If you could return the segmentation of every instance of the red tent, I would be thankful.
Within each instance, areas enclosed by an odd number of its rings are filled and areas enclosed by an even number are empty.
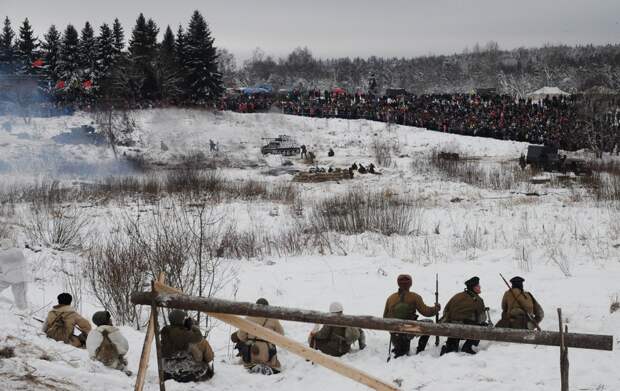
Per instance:
[[[82,84],[83,88],[89,90],[87,89],[91,89],[93,87],[93,83],[92,80],[85,80]]]
[[[63,80],[59,80],[56,84],[55,87],[57,89],[64,89],[65,87],[65,82]]]
[[[44,66],[44,64],[45,64],[43,59],[40,58],[33,61],[32,66],[34,68],[40,68]]]

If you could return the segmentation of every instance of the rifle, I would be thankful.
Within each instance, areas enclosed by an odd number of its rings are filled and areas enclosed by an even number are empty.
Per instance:
[[[515,300],[521,309],[525,312],[528,319],[530,321],[534,324],[537,331],[542,331],[537,321],[533,319],[533,318],[530,313],[527,312],[525,308],[524,309],[518,299],[519,297],[523,295],[523,291],[519,296],[516,295],[512,289],[512,288],[508,282],[500,272],[499,274],[500,276],[505,283],[512,295]]]
[[[438,300],[438,275],[436,272],[436,284],[435,299],[435,303],[436,309],[439,303]],[[435,339],[435,346],[439,346],[439,336],[436,336]],[[438,309],[435,318],[436,316],[436,323],[439,323],[439,311]]]
[[[42,324],[46,323],[45,322],[45,321],[39,318],[33,316],[32,319],[33,319],[38,322]],[[75,331],[73,331],[72,334],[72,336],[79,338],[80,336],[75,334]]]
[[[494,325],[491,319],[490,314],[490,309],[489,307],[485,307],[486,317],[487,317],[488,327],[492,328]]]
[[[390,361],[392,357],[391,356],[392,337],[392,335],[390,332],[390,337],[388,349],[388,355],[387,362],[391,362]]]

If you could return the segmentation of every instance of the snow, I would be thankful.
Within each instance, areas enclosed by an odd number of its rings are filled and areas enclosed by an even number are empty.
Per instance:
[[[199,110],[157,109],[134,112],[137,147],[119,149],[120,154],[140,151],[152,161],[171,162],[198,151],[213,159],[228,158],[233,164],[217,169],[227,178],[288,182],[292,175],[262,176],[264,169],[281,167],[281,156],[260,156],[261,138],[287,134],[317,153],[319,165],[347,167],[354,162],[366,164],[374,160],[371,145],[376,138],[387,140],[398,150],[392,167],[378,167],[383,176],[358,176],[344,183],[299,184],[306,209],[316,199],[352,188],[362,191],[389,191],[419,199],[419,236],[385,237],[375,233],[339,236],[339,247],[332,254],[291,256],[225,261],[238,277],[218,297],[251,302],[263,296],[274,305],[326,311],[333,300],[343,304],[345,313],[381,316],[386,297],[396,290],[396,275],[409,272],[413,277],[413,288],[429,305],[434,299],[435,273],[440,275],[440,302],[445,304],[450,297],[463,289],[463,282],[475,274],[481,278],[482,295],[495,323],[500,319],[500,300],[506,288],[499,276],[520,275],[547,312],[541,328],[556,331],[558,323],[556,308],[561,307],[570,332],[614,335],[614,352],[569,349],[571,388],[581,390],[620,390],[619,351],[620,312],[610,313],[611,300],[620,293],[620,212],[590,199],[574,200],[570,190],[546,184],[530,186],[544,196],[534,198],[510,192],[482,189],[446,180],[422,163],[433,150],[457,152],[490,164],[512,162],[527,148],[527,144],[461,136],[360,120],[316,119],[270,114],[211,113]],[[0,293],[0,346],[15,346],[16,358],[0,359],[0,378],[6,389],[56,389],[132,390],[145,333],[124,325],[121,330],[129,342],[128,362],[133,378],[89,360],[87,352],[46,339],[34,317],[43,318],[58,293],[66,289],[67,275],[82,270],[83,254],[43,248],[39,253],[24,249],[35,281],[29,288],[30,312],[16,310],[10,289]],[[440,358],[432,341],[423,354],[387,361],[388,333],[367,330],[367,347],[339,359],[387,382],[399,379],[402,390],[546,390],[559,388],[559,348],[482,341],[477,355],[452,354]],[[57,144],[53,137],[93,121],[86,112],[70,116],[26,121],[13,117],[0,117],[0,125],[11,122],[10,130],[0,131],[0,159],[14,169],[2,173],[4,187],[52,176],[68,182],[113,174],[136,174],[116,160],[107,147],[87,144]],[[267,377],[246,373],[233,354],[229,336],[233,329],[218,322],[208,338],[216,353],[215,377],[204,384],[165,383],[168,390],[294,390],[298,389],[361,390],[365,387],[280,349],[283,374]],[[295,223],[285,206],[266,202],[231,201],[216,207],[243,228],[275,231]],[[117,218],[128,209],[126,205],[114,202],[86,208],[95,227],[106,236]],[[304,344],[313,325],[283,321],[286,335]],[[80,311],[88,318],[101,308],[84,280]],[[147,377],[147,389],[157,389],[154,349]],[[28,209],[23,205],[14,217],[3,217],[3,221],[22,224]],[[209,152],[209,138],[220,143],[220,153]],[[297,157],[291,157],[295,169],[308,169]],[[68,173],[61,168],[69,162],[77,169]],[[336,151],[336,157],[326,157],[330,146]],[[280,210],[277,216],[269,216],[275,206]],[[161,141],[170,148],[162,152]]]

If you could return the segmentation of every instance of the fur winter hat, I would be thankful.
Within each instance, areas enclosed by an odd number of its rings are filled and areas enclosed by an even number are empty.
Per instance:
[[[109,312],[107,311],[99,311],[94,314],[93,313],[92,320],[93,322],[96,326],[111,325],[111,316]]]
[[[516,276],[511,279],[510,280],[511,283],[513,288],[516,288],[523,289],[523,282],[525,281],[522,277],[518,276]]]
[[[410,275],[406,274],[400,274],[397,279],[397,283],[400,289],[410,289],[412,285],[412,278]]]
[[[468,290],[472,290],[475,286],[479,285],[480,281],[479,277],[475,276],[466,281],[465,284]]]
[[[71,294],[65,292],[63,293],[62,293],[57,296],[58,304],[61,305],[71,305],[73,299]]]
[[[171,325],[178,326],[183,326],[184,322],[187,317],[187,313],[186,312],[181,310],[175,309],[170,312],[168,316]]]
[[[343,311],[343,307],[341,303],[337,302],[334,302],[330,304],[329,308],[329,312],[332,313],[342,313]]]

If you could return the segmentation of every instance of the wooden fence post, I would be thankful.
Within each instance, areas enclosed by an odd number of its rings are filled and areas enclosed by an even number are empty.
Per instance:
[[[568,328],[563,323],[562,312],[561,308],[558,308],[559,331],[560,333],[560,355],[561,387],[561,391],[569,391],[569,368],[568,353],[568,349],[565,344],[564,336],[568,333]]]
[[[134,391],[142,391],[144,387],[146,373],[148,366],[153,339],[155,335],[154,320],[153,313],[151,312],[148,324],[139,364],[139,366]],[[162,284],[164,283],[165,275],[162,271],[158,277],[157,282]]]
[[[153,316],[154,328],[154,336],[156,349],[157,359],[158,375],[159,385],[160,391],[165,391],[165,383],[163,369],[162,360],[161,343],[159,330],[158,317],[158,313],[157,306],[154,301],[151,308]]]

